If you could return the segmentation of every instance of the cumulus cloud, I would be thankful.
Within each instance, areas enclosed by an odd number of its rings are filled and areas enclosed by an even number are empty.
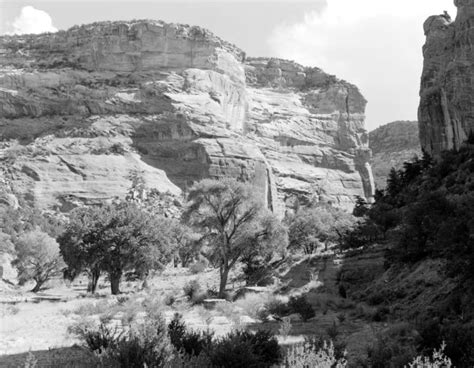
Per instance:
[[[21,9],[20,15],[15,18],[12,24],[13,28],[13,32],[10,34],[37,34],[45,32],[55,32],[58,30],[53,25],[51,16],[46,12],[42,10],[37,9],[32,6],[26,6]]]
[[[368,100],[367,121],[370,128],[399,119],[416,119],[419,81],[422,65],[422,57],[421,48],[424,42],[423,22],[429,15],[442,13],[446,9],[454,16],[455,10],[451,0],[399,0],[395,1],[367,0],[327,0],[327,6],[320,12],[308,12],[301,21],[293,24],[283,23],[276,27],[268,41],[274,54],[279,57],[292,59],[305,65],[318,66],[329,72],[358,85]]]

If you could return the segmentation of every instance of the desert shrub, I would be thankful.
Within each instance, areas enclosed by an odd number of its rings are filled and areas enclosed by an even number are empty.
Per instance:
[[[383,368],[388,366],[403,367],[409,363],[417,354],[416,348],[416,335],[408,323],[401,323],[391,327],[377,336],[377,340],[367,349],[368,358],[368,362],[371,367],[378,368]]]
[[[126,153],[126,150],[123,144],[121,143],[114,143],[114,144],[110,146],[109,151],[112,154],[122,155],[122,154]]]
[[[340,358],[336,358],[334,346],[332,342],[328,343],[324,341],[323,342],[321,347],[317,344],[307,341],[303,344],[292,346],[287,353],[284,359],[284,364],[280,366],[283,368],[305,368],[309,367],[326,368],[344,368],[347,364],[345,357]]]
[[[336,340],[337,336],[339,335],[339,331],[338,326],[337,327],[335,320],[332,325],[327,328],[326,327],[326,332],[330,339],[332,340]]]
[[[381,307],[377,307],[374,314],[373,313],[372,320],[375,322],[385,322],[390,314],[390,308],[386,306],[379,306]]]
[[[195,262],[189,266],[189,269],[192,274],[198,274],[204,272],[208,266],[208,262],[207,262],[203,260],[200,260]]]
[[[197,279],[195,279],[187,283],[183,286],[183,291],[185,296],[187,296],[189,300],[191,300],[195,294],[196,295],[198,293],[202,290],[200,285]]]
[[[259,318],[259,316],[265,316],[264,320],[268,317],[269,313],[266,306],[269,301],[273,299],[272,295],[268,293],[246,293],[242,298],[238,299],[233,303],[237,308],[241,308],[244,313],[249,316],[253,318]]]
[[[275,298],[267,302],[264,307],[266,311],[270,314],[275,315],[280,317],[285,316],[290,314],[291,312],[290,307],[289,309],[288,304],[279,299]]]
[[[168,332],[171,343],[178,352],[188,355],[199,356],[203,352],[207,352],[212,342],[212,333],[208,332],[202,332],[188,331],[184,323],[180,314],[176,313],[173,319],[168,326]]]
[[[222,338],[218,339],[214,341],[210,353],[211,361],[213,366],[225,368],[229,367],[270,367],[280,362],[281,358],[281,349],[274,335],[267,331],[260,330],[255,333],[244,331],[235,331]]]
[[[445,352],[452,360],[454,366],[461,367],[469,367],[474,366],[474,324],[448,323],[441,323],[438,321],[424,321],[416,328],[419,332],[421,340],[420,344],[421,352],[425,354],[439,346],[445,344]]]
[[[181,355],[182,360],[190,356],[200,357],[204,361],[206,356],[210,364],[209,366],[226,368],[227,367],[269,367],[279,362],[281,357],[281,351],[277,341],[272,333],[265,331],[258,331],[254,333],[247,331],[236,331],[217,339],[213,339],[212,333],[208,332],[200,332],[188,331],[180,315],[176,314],[168,326],[168,332],[171,343],[174,347]]]
[[[291,297],[288,303],[288,307],[289,309],[292,313],[296,313],[300,315],[303,321],[307,321],[315,316],[315,312],[313,308],[309,302],[307,301],[306,297],[301,295],[302,296],[295,296]]]
[[[283,317],[283,318],[279,325],[279,329],[278,331],[281,336],[285,338],[289,335],[290,332],[292,327],[291,320],[289,317]]]
[[[183,291],[186,297],[187,296],[189,301],[193,304],[201,304],[208,296],[206,291],[204,291],[198,281],[197,279],[191,281],[184,285],[183,290]]]
[[[163,300],[163,301],[166,306],[171,306],[175,303],[176,299],[175,295],[174,295],[170,293],[166,295],[165,296]]]
[[[110,327],[102,322],[98,329],[86,329],[79,331],[80,335],[90,350],[100,357],[106,366],[110,366],[126,368],[162,367],[171,360],[173,352],[168,335],[166,325],[161,317],[157,314],[148,316],[142,322],[135,322],[129,326],[127,330],[119,331]]]
[[[453,365],[449,357],[444,354],[446,346],[443,342],[439,350],[434,350],[431,357],[417,356],[413,361],[408,364],[408,367],[413,368],[449,368],[453,366]]]

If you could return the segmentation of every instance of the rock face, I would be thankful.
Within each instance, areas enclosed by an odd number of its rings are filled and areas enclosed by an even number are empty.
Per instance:
[[[472,46],[474,42],[474,0],[455,0],[455,4],[458,8],[458,13],[454,22],[446,15],[429,17],[423,26],[427,39],[423,49],[424,59],[424,66],[421,81],[419,116],[420,136],[421,146],[429,153],[438,156],[441,151],[448,149],[457,149],[468,137],[470,133],[474,131],[474,50]]]
[[[422,157],[422,153],[418,136],[418,122],[414,121],[397,121],[382,126],[369,133],[370,147],[373,153],[372,160],[372,168],[374,176],[376,188],[381,189],[385,188],[388,175],[392,167],[398,170],[402,168],[404,162],[412,160],[415,156]]]
[[[3,138],[2,155],[4,176],[18,195],[42,207],[68,209],[80,202],[92,203],[124,194],[130,182],[127,178],[132,171],[142,171],[148,186],[177,195],[195,181],[207,177],[233,177],[253,183],[257,192],[272,210],[281,213],[300,202],[329,201],[343,207],[351,206],[356,195],[371,197],[374,190],[367,133],[364,128],[365,99],[356,87],[316,68],[306,68],[292,62],[278,59],[246,58],[241,50],[201,28],[153,21],[105,22],[73,28],[53,34],[0,37],[0,133]]]

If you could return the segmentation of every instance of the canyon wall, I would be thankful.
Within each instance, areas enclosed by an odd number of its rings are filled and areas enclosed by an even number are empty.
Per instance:
[[[308,68],[286,60],[261,58],[246,58],[244,52],[202,28],[154,21],[104,22],[77,27],[51,34],[0,37],[0,167],[2,171],[4,192],[13,192],[21,200],[31,201],[41,208],[67,210],[81,203],[95,203],[116,197],[123,197],[130,184],[130,174],[140,171],[148,186],[178,196],[196,181],[208,177],[232,177],[252,183],[269,208],[280,214],[300,204],[323,201],[350,209],[357,195],[371,197],[374,190],[367,133],[364,128],[365,99],[355,86],[315,68]]]
[[[424,64],[421,81],[419,115],[420,140],[422,148],[432,155],[437,156],[445,149],[457,149],[474,131],[474,47],[474,0],[454,0],[455,5],[458,9],[457,15],[454,21],[447,15],[432,16],[425,21],[424,26],[426,42],[423,48]]]
[[[411,161],[416,156],[421,159],[422,153],[418,136],[418,121],[395,121],[379,127],[369,133],[370,147],[372,151],[372,159],[371,164],[375,180],[376,189],[382,189],[386,187],[386,180],[392,167],[398,170],[402,168],[404,162]]]

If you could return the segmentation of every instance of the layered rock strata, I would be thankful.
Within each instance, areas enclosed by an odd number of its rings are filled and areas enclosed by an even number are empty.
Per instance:
[[[402,168],[404,162],[411,161],[415,156],[421,158],[422,154],[418,134],[418,121],[397,121],[382,126],[369,133],[370,147],[372,151],[372,168],[374,176],[376,188],[381,189],[385,188],[388,175],[392,167],[398,170]]]
[[[419,116],[420,139],[422,148],[437,157],[443,150],[456,149],[474,132],[474,47],[474,0],[454,0],[455,5],[458,9],[457,16],[453,22],[448,14],[429,17],[424,24],[426,42],[423,48],[424,62],[423,72],[421,80]]]
[[[372,197],[373,187],[367,134],[364,128],[365,99],[356,87],[316,68],[306,68],[292,62],[278,59],[246,58],[242,51],[202,28],[151,21],[103,22],[36,36],[4,36],[0,38],[0,132],[3,142],[0,154],[3,158],[4,177],[19,196],[34,202],[40,207],[66,210],[79,203],[93,203],[125,194],[131,172],[142,172],[148,186],[177,195],[202,178],[234,177],[252,183],[269,208],[281,214],[298,203],[328,201],[343,207],[350,207],[356,195]]]

